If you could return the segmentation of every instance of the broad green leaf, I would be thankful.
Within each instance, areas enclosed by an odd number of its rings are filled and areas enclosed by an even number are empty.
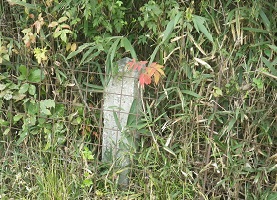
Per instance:
[[[7,93],[2,97],[6,100],[9,100],[13,98],[13,95],[11,93]]]
[[[27,105],[27,113],[30,114],[34,115],[38,113],[38,107],[39,109],[38,104],[39,103],[33,102],[29,102]]]
[[[22,85],[21,86],[19,90],[19,94],[24,94],[28,91],[29,87],[29,83],[25,83]]]
[[[0,89],[1,91],[5,89],[7,85],[5,84],[0,84]]]
[[[18,80],[26,80],[27,79],[27,75],[28,71],[27,72],[27,67],[23,65],[20,65],[19,69],[20,75],[18,78]]]
[[[21,94],[17,92],[18,93],[14,93],[12,98],[17,101],[19,101],[25,98],[26,96],[26,94]]]
[[[28,91],[30,95],[35,95],[36,91],[36,87],[34,85],[30,84],[29,87]]]
[[[181,16],[181,13],[179,13],[174,17],[175,18],[171,20],[167,26],[165,31],[163,33],[163,37],[162,42],[157,45],[150,57],[149,65],[151,65],[155,58],[157,53],[160,48],[160,47],[163,43],[167,41],[174,28],[178,22]]]
[[[149,65],[151,65],[155,58],[158,51],[159,50],[162,43],[159,43],[161,44],[157,45],[150,57]]]
[[[24,124],[28,126],[32,126],[36,125],[36,120],[37,122],[36,117],[37,116],[32,115],[31,116],[27,118],[24,120]]]
[[[18,114],[13,117],[13,121],[16,122],[20,120],[24,115],[22,114]]]
[[[61,40],[65,43],[67,42],[67,36],[65,31],[63,30],[60,36]]]
[[[58,21],[58,23],[61,23],[67,20],[69,18],[67,17],[61,17]]]
[[[27,137],[28,133],[26,130],[20,133],[20,138],[18,139],[16,143],[17,145],[21,144],[26,137]]]
[[[148,123],[142,123],[135,125],[136,124],[129,125],[130,127],[135,129],[138,130],[139,130],[148,126]]]
[[[10,125],[8,124],[10,123],[5,120],[1,118],[0,119],[0,125],[6,126]]]
[[[46,99],[48,100],[43,100],[41,101],[41,105],[45,106],[45,107],[49,108],[53,107],[51,108],[55,108],[55,101],[51,99]]]
[[[47,108],[55,108],[55,101],[50,99],[46,100],[44,100],[40,101],[40,111],[45,114],[47,115],[51,115],[51,113],[49,109]]]
[[[52,22],[47,26],[50,28],[54,27],[58,25],[58,22],[54,21]]]
[[[39,69],[33,69],[32,71],[31,69],[30,75],[29,73],[28,80],[31,82],[38,83],[42,81],[43,79],[44,81],[45,76],[43,72]]]
[[[53,37],[56,38],[60,36],[62,32],[63,31],[56,31],[58,32],[54,32]]]
[[[10,133],[11,128],[7,128],[3,133],[3,135],[8,135],[9,131]]]
[[[44,107],[41,107],[41,112],[45,114],[46,115],[51,115],[51,114],[50,110]]]

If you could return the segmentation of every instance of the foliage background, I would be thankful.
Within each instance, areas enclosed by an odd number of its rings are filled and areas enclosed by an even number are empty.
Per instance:
[[[158,1],[74,0],[62,1],[56,0],[34,1],[7,0],[1,1],[0,10],[1,19],[0,24],[0,82],[0,156],[1,160],[0,177],[0,196],[4,199],[92,199],[126,198],[136,199],[276,199],[276,159],[277,155],[276,136],[276,83],[277,78],[276,63],[276,30],[277,5],[275,1],[254,0],[250,1],[235,0],[187,1],[163,0]],[[158,85],[152,84],[145,88],[143,101],[145,109],[137,127],[131,127],[140,133],[140,146],[132,160],[132,171],[131,182],[128,190],[120,190],[116,182],[119,169],[112,171],[100,161],[99,154],[101,146],[102,116],[102,94],[110,76],[117,73],[115,62],[126,55],[144,61],[157,62],[165,67],[165,76]]]

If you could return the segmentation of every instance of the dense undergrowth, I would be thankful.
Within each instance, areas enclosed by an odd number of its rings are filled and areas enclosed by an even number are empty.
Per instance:
[[[276,167],[277,163],[276,87],[277,83],[276,57],[277,49],[276,41],[277,35],[277,3],[273,1],[258,0],[248,1],[215,0],[179,1],[172,0],[156,1],[74,0],[60,1],[56,0],[34,1],[7,0],[0,3],[0,126],[0,199],[7,199],[202,199],[277,199]],[[117,171],[111,171],[101,160],[99,155],[101,144],[103,90],[111,75],[117,73],[116,60],[126,56],[145,61],[156,62],[164,66],[165,75],[158,85],[153,84],[146,86],[143,93],[144,113],[135,129],[140,133],[139,149],[132,158],[130,184],[128,190],[121,190],[117,184]]]

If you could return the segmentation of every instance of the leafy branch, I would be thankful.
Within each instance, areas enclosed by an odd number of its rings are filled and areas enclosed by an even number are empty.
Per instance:
[[[147,61],[136,61],[134,58],[133,60],[127,63],[128,70],[136,70],[139,72],[141,72],[139,76],[139,82],[141,87],[144,88],[144,85],[148,85],[151,84],[152,80],[153,77],[154,79],[154,83],[157,85],[160,80],[161,76],[165,76],[164,69],[163,71],[164,66],[160,65],[155,62],[152,63],[148,66],[145,65],[149,62]]]

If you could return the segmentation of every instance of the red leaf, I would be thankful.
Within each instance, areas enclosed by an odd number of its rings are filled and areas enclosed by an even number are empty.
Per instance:
[[[144,87],[145,84],[148,85],[151,83],[151,76],[147,75],[149,74],[142,73],[139,78],[139,82],[143,89]]]
[[[144,65],[145,66],[147,63],[147,61],[142,61],[136,62],[135,59],[131,59],[133,60],[127,63],[127,65],[129,70],[136,70],[140,71]]]

